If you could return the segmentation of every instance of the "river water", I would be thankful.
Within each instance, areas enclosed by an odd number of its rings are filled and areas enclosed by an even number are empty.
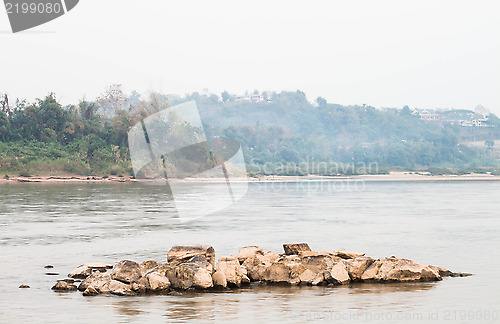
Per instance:
[[[409,321],[418,323],[441,322],[449,323],[498,322],[500,309],[499,258],[500,236],[500,182],[337,182],[290,182],[251,182],[244,198],[225,210],[188,223],[180,223],[173,205],[162,187],[132,183],[108,184],[0,184],[0,323],[115,323],[119,322],[180,323],[195,321],[256,323],[325,321],[342,323],[349,322],[396,323]],[[80,264],[93,261],[114,263],[123,259],[165,261],[167,251],[175,244],[190,243],[210,244],[215,248],[217,257],[238,252],[239,246],[258,245],[267,250],[282,252],[282,243],[306,242],[316,251],[344,249],[364,252],[371,257],[387,257],[393,255],[476,275],[465,278],[448,278],[435,283],[395,284],[360,284],[337,287],[256,287],[217,293],[193,293],[178,295],[127,297],[109,296],[83,297],[80,292],[58,293],[49,290],[54,283]],[[222,184],[202,184],[188,183],[185,187],[196,193],[199,186],[218,186]],[[31,289],[18,289],[19,284],[29,284]],[[46,275],[47,271],[59,273],[55,276]],[[50,263],[55,269],[43,269]]]

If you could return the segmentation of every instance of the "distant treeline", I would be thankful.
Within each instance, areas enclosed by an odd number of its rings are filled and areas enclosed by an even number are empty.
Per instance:
[[[369,106],[345,106],[328,103],[320,97],[312,104],[302,92],[255,93],[253,100],[243,100],[224,92],[222,96],[193,93],[182,97],[151,93],[144,97],[135,92],[126,96],[119,86],[112,86],[94,101],[82,101],[74,105],[62,106],[53,93],[32,103],[18,99],[14,101],[6,96],[0,97],[0,173],[40,174],[123,175],[132,173],[127,140],[127,131],[143,118],[169,106],[192,100],[196,101],[208,137],[218,136],[236,139],[241,143],[249,170],[256,173],[303,174],[338,174],[379,173],[391,169],[424,170],[431,168],[477,169],[489,168],[496,173],[500,164],[494,141],[500,138],[500,119],[492,113],[488,115],[489,128],[468,127],[432,121],[424,121],[407,107],[400,109],[379,109]],[[484,143],[481,145],[466,145],[471,141]]]

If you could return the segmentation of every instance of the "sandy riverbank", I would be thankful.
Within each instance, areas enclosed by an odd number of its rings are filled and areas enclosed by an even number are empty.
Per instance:
[[[344,176],[319,176],[315,175],[305,176],[272,176],[274,175],[233,179],[233,181],[268,182],[285,182],[308,181],[404,181],[500,181],[500,176],[496,176],[488,174],[450,175],[438,175],[418,174],[406,172],[391,172],[390,174],[384,175],[366,175]],[[130,176],[121,177],[115,176],[106,177],[86,176],[36,176],[28,177],[12,176],[7,179],[4,178],[0,179],[0,183],[121,183],[142,182]],[[171,179],[168,181],[191,182],[225,182],[225,180],[220,178],[187,178],[185,179]]]

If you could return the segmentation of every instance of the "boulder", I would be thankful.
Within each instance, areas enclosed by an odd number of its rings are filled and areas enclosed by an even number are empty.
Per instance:
[[[147,279],[149,286],[148,291],[155,292],[165,292],[169,290],[170,286],[170,282],[168,278],[166,277],[164,273],[156,272],[151,272],[146,275],[145,279]]]
[[[204,289],[212,287],[213,283],[211,273],[209,272],[204,264],[193,262],[186,262],[178,265],[167,270],[166,275],[171,284],[171,287],[175,289],[186,290],[192,288],[200,289]]]
[[[212,276],[213,283],[214,287],[219,287],[226,288],[227,286],[227,281],[224,273],[220,271],[216,270]]]
[[[151,270],[160,266],[160,263],[150,260],[149,261],[145,261],[140,264],[141,271],[141,275],[143,276]]]
[[[374,261],[372,258],[368,257],[360,256],[362,257],[357,257],[353,259],[345,260],[344,262],[346,265],[347,270],[352,281],[361,281],[361,277],[363,274],[367,269]]]
[[[343,250],[340,250],[336,251],[332,254],[343,259],[352,259],[364,256],[366,254],[362,253],[351,252]]]
[[[173,265],[177,265],[187,261],[192,258],[196,256],[203,255],[207,260],[213,267],[215,264],[215,251],[212,246],[194,245],[176,245],[169,250],[167,254],[167,262]]]
[[[142,275],[141,268],[139,264],[133,261],[127,260],[122,260],[115,266],[111,274],[111,279],[115,280],[120,281],[126,284],[129,284],[138,280]]]
[[[324,271],[323,274],[325,282],[330,284],[339,285],[346,284],[350,282],[350,276],[348,272],[344,263],[342,262],[338,262],[332,267]]]
[[[263,275],[263,279],[267,282],[272,283],[290,283],[291,280],[290,275],[290,267],[286,263],[282,261],[278,261],[270,265],[265,271]]]
[[[252,258],[257,254],[263,255],[265,253],[264,252],[260,247],[256,246],[248,246],[246,247],[240,248],[240,249],[237,256],[238,261],[239,261],[241,265],[246,259],[251,258]]]
[[[283,247],[286,255],[298,255],[302,253],[300,252],[310,251],[312,251],[311,250],[307,243],[294,243],[292,244],[283,244]]]
[[[76,285],[75,285],[64,280],[59,280],[61,281],[57,281],[57,282],[51,289],[55,291],[76,291],[77,289]]]
[[[339,258],[324,254],[319,255],[303,256],[300,260],[301,264],[303,265],[305,269],[308,269],[317,274],[332,267],[341,260]]]
[[[135,292],[138,293],[144,293],[150,290],[150,286],[149,281],[146,277],[141,277],[141,278],[134,282],[130,284],[130,289]]]
[[[112,294],[120,296],[132,296],[137,294],[131,289],[131,285],[117,280],[111,280],[108,285],[109,292]]]
[[[268,267],[270,267],[279,257],[278,253],[272,252],[268,252],[262,255],[257,254],[253,257],[246,259],[242,265],[243,268],[246,269],[248,278],[252,281],[260,281],[264,280],[264,274]]]
[[[109,274],[105,274],[100,272],[96,272],[81,282],[79,286],[78,285],[78,290],[83,291],[87,290],[87,288],[91,286],[97,291],[101,293],[105,292],[108,290],[107,286],[111,280],[111,276]]]
[[[243,284],[251,282],[242,269],[238,259],[233,256],[226,256],[221,258],[220,258],[217,264],[216,271],[223,273],[226,280],[228,286],[234,286],[239,287]]]

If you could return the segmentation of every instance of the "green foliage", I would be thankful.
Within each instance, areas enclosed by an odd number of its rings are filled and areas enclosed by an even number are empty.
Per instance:
[[[422,120],[406,106],[401,109],[376,109],[370,106],[345,106],[329,103],[319,96],[314,104],[310,103],[303,92],[262,93],[266,100],[257,102],[236,101],[235,96],[224,91],[221,101],[217,96],[193,93],[183,97],[173,97],[168,104],[166,96],[154,93],[143,100],[135,91],[128,99],[118,86],[113,86],[95,102],[84,101],[63,108],[53,93],[31,104],[18,100],[10,113],[0,112],[0,172],[23,172],[34,174],[124,175],[133,174],[128,149],[128,129],[143,118],[172,104],[196,100],[208,137],[220,136],[235,139],[241,143],[249,170],[253,174],[307,175],[372,174],[387,173],[389,169],[429,170],[432,174],[449,174],[486,167],[498,167],[499,162],[495,154],[494,140],[500,138],[500,119],[491,113],[488,117],[489,128],[480,129],[463,127]],[[197,129],[185,127],[180,120],[173,118],[174,122],[164,126],[166,139],[182,138],[188,142]],[[166,161],[172,169],[178,166],[194,166],[191,156],[171,156]],[[480,118],[476,113],[465,110],[455,110],[444,113],[447,118]],[[484,141],[487,148],[467,145],[463,141]],[[177,172],[182,173],[182,167]]]

